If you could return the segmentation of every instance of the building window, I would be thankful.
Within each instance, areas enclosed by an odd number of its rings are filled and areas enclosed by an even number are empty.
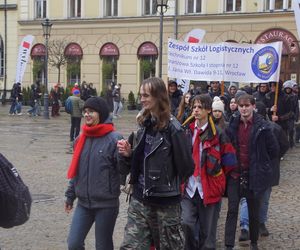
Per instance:
[[[81,61],[83,54],[82,48],[81,48],[79,44],[75,43],[70,43],[65,49],[65,50],[64,54],[67,59],[67,69],[66,67],[67,73],[67,79],[68,85],[74,85],[77,81],[77,83],[81,82]]]
[[[201,13],[202,11],[202,0],[186,0],[186,13]]]
[[[118,16],[118,0],[105,0],[105,16]]]
[[[35,0],[35,18],[46,18],[47,12],[47,1],[45,0]]]
[[[4,50],[3,41],[1,37],[0,38],[0,77],[3,77],[4,75]]]
[[[104,44],[101,49],[99,55],[100,53],[100,57],[102,60],[102,81],[103,85],[102,86],[102,90],[107,90],[112,83],[117,83],[117,76],[118,72],[117,67],[117,63],[119,56],[119,50],[117,46],[113,43],[109,42],[105,44]]]
[[[241,11],[241,1],[243,0],[225,0],[225,12],[232,12]]]
[[[70,18],[74,18],[81,17],[81,0],[69,0],[69,16]]]
[[[156,10],[156,0],[143,0],[143,15],[155,15],[157,11]]]
[[[32,71],[33,75],[33,80],[34,82],[38,81],[44,84],[45,82],[45,60],[46,50],[45,45],[41,44],[42,43],[38,43],[34,45],[31,51],[31,56],[33,63]]]
[[[265,10],[269,11],[278,10],[284,10],[291,9],[292,7],[292,0],[266,0],[265,3]]]
[[[156,45],[151,42],[145,42],[139,46],[137,53],[138,58],[140,62],[140,80],[142,81],[150,77],[154,77],[156,72],[156,60],[158,56],[158,50],[156,46]]]
[[[141,81],[150,77],[155,77],[156,67],[155,69],[156,60],[156,56],[142,56],[140,59],[140,66],[141,72],[140,70]]]

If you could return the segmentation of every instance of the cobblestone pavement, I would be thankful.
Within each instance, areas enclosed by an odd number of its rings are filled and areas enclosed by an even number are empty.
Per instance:
[[[34,200],[30,220],[24,225],[10,229],[0,229],[0,242],[1,250],[59,250],[66,249],[66,240],[72,215],[67,215],[64,211],[64,192],[67,185],[66,172],[72,155],[68,153],[69,147],[69,137],[70,117],[62,111],[60,117],[47,120],[42,117],[30,117],[26,115],[18,116],[8,116],[9,106],[0,106],[0,133],[1,137],[0,150],[18,169],[24,181],[29,187]],[[281,166],[281,179],[280,186],[273,188],[270,204],[268,226],[271,236],[259,239],[260,249],[289,249],[293,250],[300,249],[300,214],[298,208],[300,201],[300,194],[299,147],[288,152]],[[114,234],[115,249],[119,249],[123,236],[123,232],[126,221],[126,214],[128,205],[125,201],[125,195],[121,195],[121,202],[120,211]],[[115,124],[118,130],[126,137],[136,128],[135,121],[136,111],[125,111],[122,118],[116,119]],[[218,228],[218,249],[223,249],[224,227],[227,202],[224,198]],[[86,249],[94,249],[94,229],[92,228],[86,240]],[[235,249],[249,249],[249,243],[239,244],[237,241]]]

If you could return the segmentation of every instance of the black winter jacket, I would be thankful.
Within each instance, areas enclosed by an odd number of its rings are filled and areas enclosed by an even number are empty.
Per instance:
[[[256,194],[263,192],[264,190],[272,185],[274,176],[274,168],[273,164],[272,159],[278,157],[279,153],[279,146],[271,127],[270,123],[264,120],[262,116],[256,113],[253,113],[253,123],[252,128],[250,133],[249,144],[249,190],[253,191]],[[239,152],[238,144],[238,134],[240,119],[240,114],[235,117],[232,117],[227,130],[229,136],[235,148]],[[238,152],[236,157],[240,157]]]
[[[194,163],[192,158],[191,149],[184,131],[178,121],[172,116],[167,127],[157,132],[153,141],[150,152],[145,158],[144,155],[144,144],[146,129],[146,127],[141,127],[137,132],[137,144],[133,151],[131,158],[131,184],[138,184],[138,180],[140,171],[139,164],[142,160],[143,166],[145,182],[143,193],[143,197],[172,197],[180,195],[180,186],[182,182],[186,180],[189,176],[193,174],[194,168]],[[124,164],[121,170],[122,174],[127,174],[129,168]]]

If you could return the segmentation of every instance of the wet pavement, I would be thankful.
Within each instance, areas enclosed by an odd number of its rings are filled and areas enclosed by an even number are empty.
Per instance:
[[[0,106],[0,151],[13,163],[20,173],[25,183],[29,186],[33,199],[31,215],[30,220],[24,225],[10,229],[0,229],[0,244],[1,250],[56,250],[67,249],[66,240],[72,216],[64,213],[64,192],[67,186],[66,172],[72,156],[69,152],[70,145],[69,140],[70,116],[63,111],[58,118],[45,119],[41,117],[30,117],[24,114],[20,116],[8,116],[9,106]],[[300,203],[300,170],[299,159],[300,147],[289,151],[281,165],[281,177],[280,186],[274,187],[271,196],[269,212],[269,219],[267,226],[270,232],[270,236],[260,238],[259,243],[260,249],[289,249],[293,250],[300,249],[300,213],[298,207]],[[117,129],[126,137],[136,128],[135,119],[137,111],[124,111],[121,118],[114,120]],[[126,197],[122,193],[120,210],[114,234],[115,249],[118,249],[122,241],[128,204],[124,201]],[[218,249],[223,249],[224,227],[226,213],[227,201],[224,198],[218,226]],[[92,228],[86,240],[86,249],[94,249],[94,229]],[[245,242],[242,246],[237,240],[235,249],[249,249],[249,243]],[[239,227],[236,238],[238,240]]]

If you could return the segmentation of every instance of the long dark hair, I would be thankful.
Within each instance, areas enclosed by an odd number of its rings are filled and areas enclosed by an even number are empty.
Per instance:
[[[141,87],[142,88],[148,87],[151,95],[155,100],[155,105],[153,109],[150,114],[150,110],[144,110],[141,114],[141,115],[137,117],[137,121],[140,126],[143,126],[144,122],[148,119],[152,117],[155,121],[155,123],[154,128],[159,130],[164,128],[168,123],[170,119],[170,105],[169,101],[168,94],[164,81],[160,78],[155,77],[151,77],[151,78],[146,79],[142,82]]]
[[[178,113],[176,118],[181,122],[185,122],[183,121],[182,120],[183,116],[187,106],[190,106],[191,96],[191,94],[192,93],[188,92],[186,93],[182,96],[181,101],[178,107]],[[190,95],[189,102],[188,104],[185,103],[185,99],[186,95]]]

